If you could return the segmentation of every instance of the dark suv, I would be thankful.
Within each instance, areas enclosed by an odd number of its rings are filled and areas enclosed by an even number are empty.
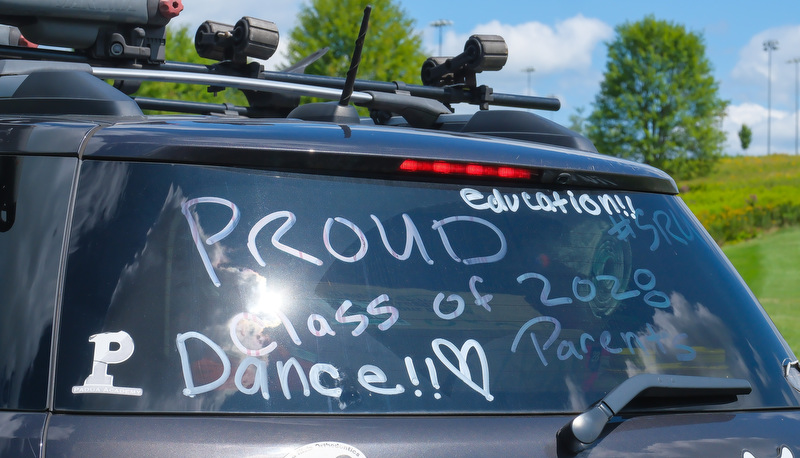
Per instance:
[[[246,17],[234,26],[208,22],[197,33],[197,49],[222,61],[209,67],[163,61],[164,11],[177,5],[144,0],[147,16],[131,25],[101,21],[87,43],[64,42],[54,25],[82,24],[45,1],[40,11],[22,0],[2,0],[2,21],[18,27],[31,42],[72,47],[76,51],[0,46],[0,393],[0,454],[4,456],[530,456],[617,455],[800,457],[800,377],[797,360],[745,284],[677,194],[673,180],[657,169],[600,155],[587,139],[526,110],[482,109],[471,115],[451,114],[452,103],[558,109],[556,100],[500,94],[475,83],[476,72],[503,67],[505,46],[498,36],[473,36],[458,57],[429,59],[422,68],[424,86],[305,75],[301,71],[265,72],[247,59],[276,46],[277,32],[270,23]],[[246,90],[249,107],[134,98],[120,91],[141,80],[176,81]],[[340,98],[339,102],[299,104],[301,95]],[[349,101],[368,108],[371,118],[360,117]],[[185,114],[144,115],[141,107]]]

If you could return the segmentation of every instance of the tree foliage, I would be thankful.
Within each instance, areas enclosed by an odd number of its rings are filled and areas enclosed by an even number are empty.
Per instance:
[[[752,130],[746,124],[742,124],[738,134],[740,141],[741,146],[743,150],[747,150],[749,147],[752,140]]]
[[[587,119],[585,115],[585,107],[582,106],[575,108],[575,112],[569,116],[569,128],[577,133],[585,136],[587,132]]]
[[[683,26],[649,16],[640,21],[621,25],[616,28],[617,38],[608,45],[608,59],[600,92],[596,97],[589,121],[588,134],[601,152],[654,165],[678,177],[685,178],[707,174],[720,154],[726,137],[720,125],[727,103],[718,97],[718,82],[713,78],[711,65],[705,54],[705,47],[702,35],[687,31]]]
[[[422,38],[414,29],[414,23],[394,0],[312,0],[302,7],[298,16],[298,25],[291,31],[287,57],[292,64],[324,47],[329,47],[328,53],[306,69],[306,73],[344,77],[349,67],[355,41],[357,37],[364,9],[368,3],[373,6],[358,73],[359,79],[374,79],[388,81],[418,82],[421,66],[425,59],[422,49]]]
[[[175,83],[143,82],[140,88],[135,94],[136,96],[211,103],[232,103],[238,105],[247,105],[246,99],[242,93],[234,89],[227,89],[216,94],[208,92],[206,86]],[[188,25],[175,28],[167,27],[165,55],[166,60],[202,64],[207,65],[215,62],[198,56],[194,44],[194,35],[189,32]]]

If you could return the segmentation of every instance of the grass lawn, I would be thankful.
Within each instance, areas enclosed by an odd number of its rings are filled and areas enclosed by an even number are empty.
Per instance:
[[[800,226],[781,230],[741,243],[723,246],[723,250],[745,280],[768,313],[777,327],[796,354],[800,356],[800,269],[797,264],[800,259]]]

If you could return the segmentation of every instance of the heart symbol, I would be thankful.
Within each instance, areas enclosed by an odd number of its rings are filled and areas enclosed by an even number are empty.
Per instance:
[[[466,340],[460,349],[454,343],[442,338],[437,338],[432,341],[432,349],[441,362],[455,375],[470,387],[485,397],[489,402],[495,398],[490,394],[489,385],[489,372],[487,359],[484,351],[481,346],[476,340],[472,339]],[[467,356],[473,348],[477,354],[481,364],[483,386],[480,386],[473,381],[467,362]],[[458,368],[442,353],[442,346],[446,347],[456,356],[458,363]]]

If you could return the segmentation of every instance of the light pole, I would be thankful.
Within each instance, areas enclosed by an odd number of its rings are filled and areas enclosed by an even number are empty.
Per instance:
[[[800,112],[800,73],[798,69],[798,64],[800,64],[800,57],[796,57],[786,62],[795,65],[795,87],[796,85],[795,103],[795,155],[798,155],[798,140],[800,137],[800,122],[798,119],[798,112]]]
[[[438,29],[438,41],[439,51],[438,56],[442,57],[442,29],[445,27],[450,26],[454,23],[451,20],[441,19],[430,23],[430,26],[434,27]]]
[[[767,155],[769,155],[771,151],[771,136],[770,138],[771,132],[771,55],[773,51],[778,49],[778,40],[766,40],[763,44],[763,48],[768,54],[768,121],[767,144]]]
[[[531,95],[532,90],[531,87],[531,75],[535,70],[536,69],[532,66],[523,69],[522,71],[527,73],[527,95]]]

